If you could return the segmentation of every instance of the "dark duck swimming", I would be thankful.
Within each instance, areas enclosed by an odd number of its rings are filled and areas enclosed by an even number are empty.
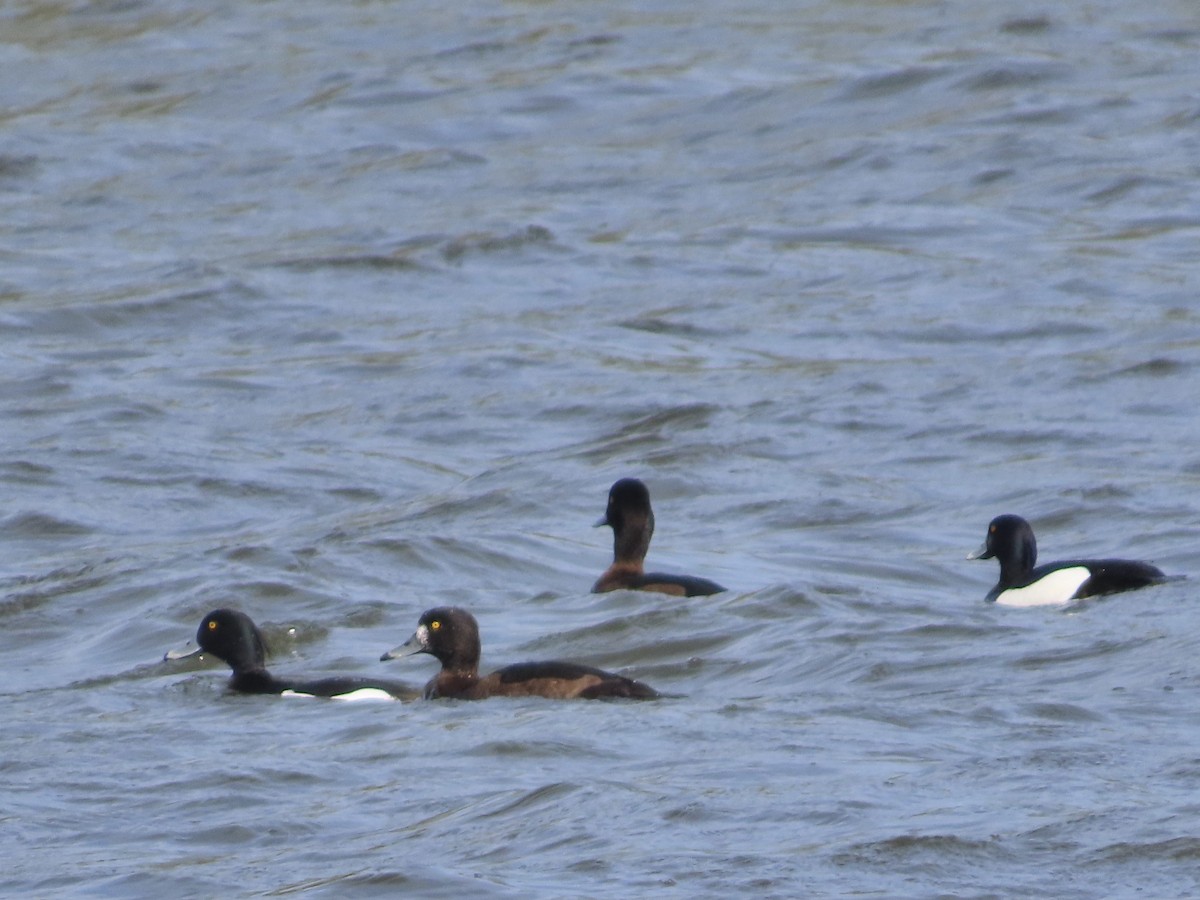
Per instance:
[[[701,596],[719,593],[727,589],[713,581],[695,576],[644,572],[644,562],[654,531],[655,522],[647,486],[638,479],[624,478],[614,483],[610,489],[605,515],[595,523],[596,527],[611,526],[614,537],[614,561],[592,587],[593,594],[622,589],[651,591],[680,596]]]
[[[651,699],[659,695],[653,688],[629,678],[578,663],[555,661],[519,663],[502,668],[482,677],[478,673],[481,645],[477,621],[469,611],[455,607],[429,609],[420,617],[416,631],[406,643],[384,654],[381,661],[423,653],[432,654],[441,664],[441,669],[425,686],[426,699],[446,698],[477,700],[492,697],[541,697],[562,699],[581,698],[585,699],[616,698]]]
[[[414,699],[420,694],[411,686],[398,682],[347,676],[337,676],[306,680],[277,678],[268,671],[265,665],[267,649],[262,633],[248,615],[234,609],[217,609],[205,616],[197,631],[194,649],[179,651],[169,651],[164,658],[170,660],[206,653],[217,657],[231,667],[233,673],[229,685],[231,690],[242,693],[313,697],[343,700],[384,699]]]
[[[1000,565],[1000,579],[987,595],[986,600],[1013,606],[1031,606],[1064,604],[1076,599],[1131,590],[1168,581],[1162,570],[1148,563],[1121,559],[1071,560],[1036,565],[1037,549],[1032,526],[1019,515],[1006,514],[995,517],[989,524],[985,542],[969,559],[997,559]]]

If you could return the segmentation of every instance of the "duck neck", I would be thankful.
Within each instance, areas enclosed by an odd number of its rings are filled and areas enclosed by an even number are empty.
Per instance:
[[[654,518],[651,511],[644,517],[627,517],[620,529],[614,529],[614,561],[624,569],[632,567],[641,573],[654,530]]]
[[[468,694],[478,683],[477,671],[453,671],[442,669],[430,682],[426,687],[425,692],[426,699],[435,699],[440,697],[453,698]]]
[[[442,659],[442,675],[460,679],[473,680],[478,679],[478,670],[480,655],[480,648],[476,647],[464,651],[460,651],[449,657]]]
[[[278,681],[263,668],[254,669],[235,672],[230,682],[230,687],[234,690],[244,693],[261,694],[268,694],[279,693],[289,688],[288,684]]]
[[[1011,585],[1019,583],[1028,577],[1035,566],[1037,556],[1036,545],[1031,538],[1021,542],[1015,547],[1012,555],[1000,560],[1000,583],[1006,585]]]

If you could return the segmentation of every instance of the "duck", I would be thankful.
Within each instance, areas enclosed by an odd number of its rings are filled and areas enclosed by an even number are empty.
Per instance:
[[[427,699],[449,698],[464,700],[479,700],[491,697],[538,697],[558,699],[587,699],[610,698],[655,699],[659,693],[644,683],[596,668],[572,662],[551,661],[518,663],[504,667],[482,677],[477,672],[482,648],[477,620],[469,611],[458,607],[439,607],[427,610],[420,616],[416,630],[407,642],[383,654],[380,659],[384,661],[425,653],[432,655],[441,663],[441,669],[426,685],[423,696]]]
[[[654,530],[654,519],[648,488],[640,479],[623,477],[610,487],[605,515],[594,523],[594,527],[611,526],[614,537],[614,561],[592,586],[592,593],[602,593],[622,589],[658,592],[676,596],[705,596],[723,592],[727,589],[711,580],[694,576],[644,572],[644,562]]]
[[[204,617],[197,631],[194,648],[168,651],[163,660],[175,660],[208,653],[228,664],[233,672],[228,688],[237,693],[277,695],[292,697],[315,697],[339,700],[411,700],[420,695],[413,687],[402,683],[349,676],[337,676],[306,680],[278,678],[270,674],[265,665],[267,646],[262,633],[249,616],[239,610],[223,608],[211,611]]]
[[[998,559],[1000,566],[1000,579],[986,596],[987,601],[1005,605],[1026,607],[1064,604],[1077,599],[1125,591],[1161,583],[1169,579],[1159,568],[1146,562],[1118,559],[1060,561],[1036,566],[1037,550],[1033,529],[1025,519],[1017,515],[1003,514],[990,521],[984,544],[967,559]]]

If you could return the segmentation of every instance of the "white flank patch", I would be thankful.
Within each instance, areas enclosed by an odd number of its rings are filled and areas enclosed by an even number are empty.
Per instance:
[[[1062,605],[1070,602],[1077,590],[1091,575],[1091,571],[1082,565],[1053,571],[1027,587],[1007,589],[998,596],[995,602],[1001,605],[1016,607],[1029,607],[1051,605]]]
[[[375,688],[361,688],[348,693],[336,695],[329,699],[341,701],[355,702],[356,701],[393,701],[398,699],[383,689]]]
[[[343,701],[382,700],[392,701],[398,699],[383,689],[375,688],[361,688],[350,692],[333,696],[327,699]],[[285,690],[279,696],[284,697],[316,698],[314,694],[290,690]]]

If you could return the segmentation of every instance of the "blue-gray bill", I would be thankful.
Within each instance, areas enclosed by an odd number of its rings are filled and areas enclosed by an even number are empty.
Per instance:
[[[422,626],[404,643],[386,652],[380,657],[381,661],[401,658],[417,654],[427,649],[427,639],[422,633],[425,627]]]

